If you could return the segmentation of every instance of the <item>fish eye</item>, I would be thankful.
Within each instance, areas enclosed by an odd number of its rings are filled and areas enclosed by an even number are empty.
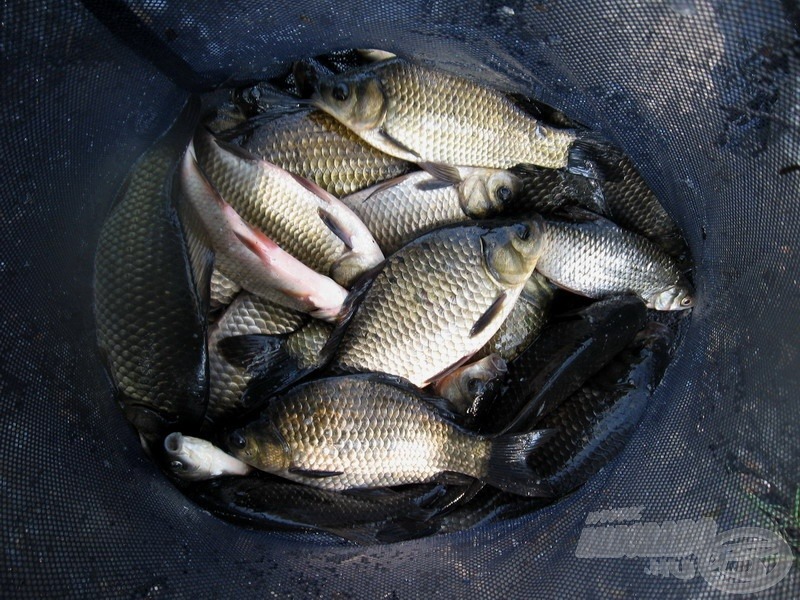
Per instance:
[[[185,469],[185,465],[180,461],[176,460],[169,463],[172,470],[177,471],[184,471]]]
[[[681,306],[691,306],[693,301],[693,299],[689,296],[684,296],[686,297],[682,298],[680,302]]]
[[[341,102],[345,101],[349,98],[350,94],[350,89],[348,85],[344,82],[340,82],[334,86],[332,91],[332,95],[334,99]]]
[[[516,229],[516,234],[519,239],[524,240],[529,239],[530,235],[530,229],[527,225],[521,224]]]
[[[468,380],[467,385],[467,389],[469,393],[473,394],[477,394],[481,390],[482,384],[481,380],[473,377]]]
[[[244,449],[246,445],[246,439],[239,431],[235,431],[230,434],[228,440],[231,446],[237,449]]]
[[[511,198],[512,192],[510,188],[506,186],[501,186],[496,190],[495,194],[497,199],[501,202],[507,202]]]

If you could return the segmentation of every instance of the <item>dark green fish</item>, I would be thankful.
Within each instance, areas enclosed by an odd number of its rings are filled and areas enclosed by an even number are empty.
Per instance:
[[[628,229],[645,237],[675,257],[684,259],[689,252],[677,225],[668,214],[628,157],[624,156],[615,165],[615,176],[608,179],[602,186],[607,216],[621,227]]]
[[[197,123],[197,104],[191,101],[175,124],[136,162],[119,195],[119,199],[101,230],[95,265],[95,309],[99,344],[126,415],[146,440],[153,441],[173,427],[189,432],[197,431],[204,418],[207,401],[207,372],[205,303],[198,291],[209,284],[200,280],[210,276],[210,254],[206,273],[191,272],[204,262],[189,255],[187,240],[181,228],[173,202],[172,178]]]
[[[507,385],[501,388],[496,396],[485,398],[483,403],[477,408],[475,422],[482,433],[497,433],[501,431],[520,432],[531,429],[536,421],[556,407],[627,345],[643,326],[646,312],[641,300],[631,296],[612,298],[597,302],[575,314],[561,317],[545,327],[537,340],[508,365]]]
[[[629,346],[552,412],[536,422],[536,427],[558,429],[548,446],[548,452],[532,455],[530,465],[560,494],[567,493],[581,485],[613,458],[623,446],[638,423],[651,396],[660,381],[669,360],[669,348],[673,335],[666,326],[651,322]]]
[[[429,508],[442,495],[443,487],[437,484],[424,484],[412,486],[399,491],[389,490],[371,490],[357,493],[330,491],[285,481],[261,474],[243,477],[226,477],[193,483],[186,488],[187,495],[199,504],[216,515],[250,527],[272,530],[322,530],[361,544],[375,544],[381,542],[380,535],[388,520],[402,518],[409,523],[408,529],[421,536],[433,532],[425,521],[435,512]]]

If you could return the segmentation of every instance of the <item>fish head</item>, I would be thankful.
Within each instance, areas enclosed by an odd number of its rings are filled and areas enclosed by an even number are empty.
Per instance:
[[[183,479],[189,480],[203,478],[204,474],[208,469],[208,447],[212,446],[209,442],[195,438],[189,438],[177,432],[173,432],[164,439],[164,449],[169,460],[169,467],[172,472]]]
[[[543,249],[543,234],[544,228],[540,217],[534,217],[508,225],[496,227],[481,235],[481,241],[485,265],[490,275],[499,283],[504,286],[513,287],[524,284],[533,272]]]
[[[466,214],[472,218],[486,218],[500,213],[519,192],[521,188],[521,180],[513,174],[504,170],[478,168],[472,170],[459,185],[459,192],[462,208]]]
[[[376,76],[368,73],[360,73],[352,75],[341,75],[329,77],[321,76],[316,83],[311,99],[313,105],[331,115],[353,131],[358,132],[370,130],[380,127],[386,115],[387,106],[386,97],[379,80]]]
[[[290,463],[289,449],[275,424],[264,422],[257,422],[233,431],[228,436],[228,443],[231,453],[240,460],[259,469],[270,472],[279,472],[288,470]]]
[[[687,282],[679,282],[679,283],[654,293],[645,299],[647,308],[664,311],[685,310],[694,307],[694,299],[691,288]]]

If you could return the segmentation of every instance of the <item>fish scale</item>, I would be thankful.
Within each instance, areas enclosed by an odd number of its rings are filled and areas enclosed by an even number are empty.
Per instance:
[[[646,300],[659,291],[676,286],[688,289],[688,284],[672,258],[648,240],[618,227],[600,217],[588,221],[576,222],[557,219],[547,219],[545,227],[545,248],[537,265],[537,270],[558,285],[590,297],[598,298],[617,293],[633,292]]]
[[[95,310],[99,346],[103,349],[109,370],[126,407],[149,409],[169,421],[191,430],[199,426],[206,408],[205,387],[206,381],[205,322],[190,272],[186,244],[173,209],[170,193],[170,178],[190,138],[193,124],[185,113],[170,132],[163,137],[137,162],[127,180],[119,201],[101,230],[95,265]],[[155,431],[143,431],[146,436]]]
[[[244,143],[243,147],[266,160],[300,176],[306,177],[337,196],[349,194],[379,182],[399,176],[411,170],[412,165],[406,161],[386,154],[368,144],[332,117],[321,111],[293,113],[259,125]]]
[[[418,385],[425,385],[430,379],[479,349],[491,337],[513,307],[524,282],[514,286],[501,284],[488,274],[480,235],[490,230],[479,226],[461,226],[438,230],[419,238],[388,258],[363,298],[342,336],[331,366],[335,370],[351,372],[375,371],[399,375]],[[503,292],[508,295],[492,325],[472,336],[470,330]]]
[[[251,376],[242,368],[227,361],[218,348],[219,341],[228,337],[247,335],[288,335],[285,346],[288,353],[300,363],[301,368],[315,362],[331,331],[331,326],[312,320],[306,315],[278,305],[245,292],[237,297],[210,331],[208,340],[210,380],[209,402],[206,420],[213,422],[242,408],[242,397]]]
[[[385,128],[390,135],[419,154],[422,159],[452,164],[507,168],[520,163],[528,163],[554,168],[566,167],[569,148],[575,138],[574,134],[544,127],[516,107],[502,94],[461,78],[439,72],[432,73],[420,67],[401,61],[390,61],[393,63],[377,70],[389,103]]]
[[[509,198],[520,189],[518,179],[504,170],[462,167],[454,169],[450,175],[456,183],[447,183],[439,180],[436,176],[424,171],[415,172],[342,198],[343,202],[356,213],[370,230],[385,255],[391,254],[416,237],[439,227],[491,216],[500,212],[507,200],[498,197],[498,190],[504,187]]]
[[[320,198],[300,185],[287,173],[277,168],[245,160],[218,147],[210,135],[197,134],[195,141],[195,148],[202,168],[225,201],[229,203],[243,219],[263,232],[287,252],[323,275],[329,275],[334,262],[348,250],[344,242],[331,231],[319,216],[319,208],[324,205]]]
[[[619,172],[617,177],[609,179],[602,188],[610,217],[619,225],[646,237],[664,249],[669,253],[676,256],[686,252],[686,247],[677,224],[671,218],[638,172],[630,159],[625,156],[615,165]]]
[[[293,461],[305,469],[323,471],[345,471],[340,475],[324,478],[312,478],[297,474],[281,473],[284,477],[326,489],[387,486],[429,481],[443,471],[452,471],[480,476],[485,472],[490,444],[488,440],[458,430],[431,407],[411,396],[408,391],[359,378],[335,378],[302,385],[270,404],[265,413],[266,420],[277,425],[281,435],[290,447]]]
[[[431,161],[453,165],[507,168],[520,163],[529,163],[552,168],[566,167],[570,148],[576,138],[575,132],[546,127],[521,110],[502,93],[457,76],[393,58],[362,69],[336,76],[321,76],[314,97],[315,105],[339,119],[372,145],[394,156],[414,161]],[[372,78],[379,82],[380,90],[371,93],[382,95],[386,102],[383,121],[364,126],[345,114],[337,114],[338,107],[331,91],[340,82],[347,82],[355,86]]]

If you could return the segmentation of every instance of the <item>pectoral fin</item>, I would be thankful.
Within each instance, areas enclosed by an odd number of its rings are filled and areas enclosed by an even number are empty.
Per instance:
[[[470,331],[470,337],[474,337],[486,329],[502,312],[508,297],[506,291],[502,292],[488,308],[476,321]]]

